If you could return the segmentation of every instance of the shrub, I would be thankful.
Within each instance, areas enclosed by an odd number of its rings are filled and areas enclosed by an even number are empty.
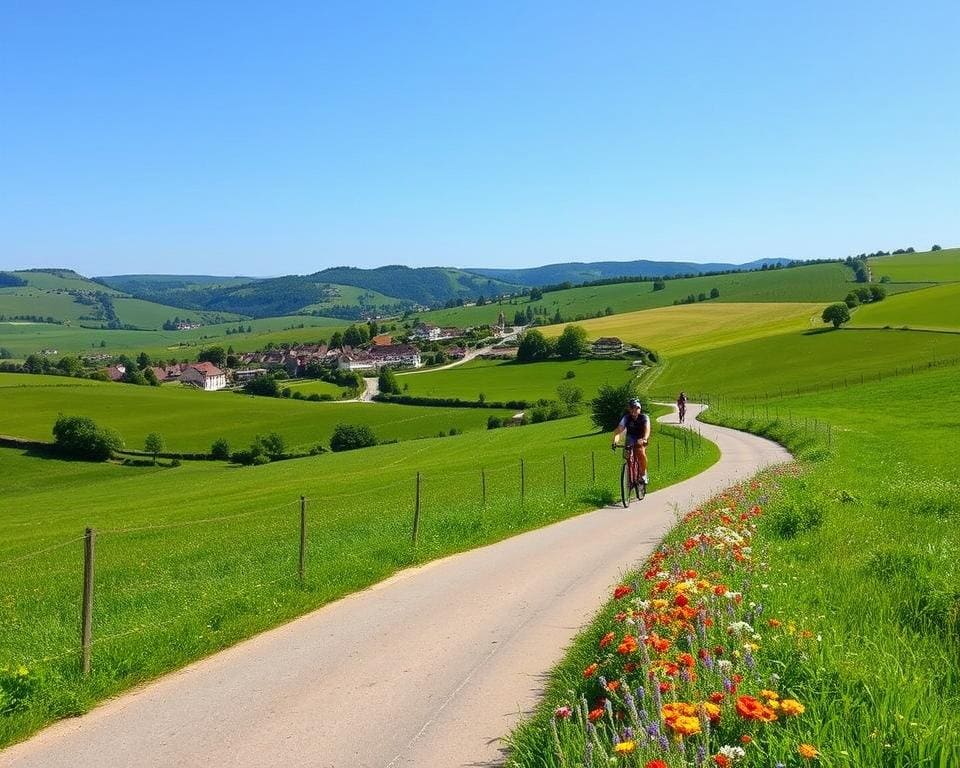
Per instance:
[[[331,450],[337,452],[357,449],[376,445],[378,441],[370,427],[365,425],[338,424],[335,428],[330,443]]]
[[[853,308],[857,307],[860,303],[858,296],[855,293],[851,292],[847,294],[844,300],[848,308],[852,309]]]
[[[889,275],[885,275],[880,278],[880,283],[891,283],[892,281],[891,277]]]
[[[518,362],[534,362],[548,359],[552,353],[552,345],[543,335],[540,331],[534,329],[526,332],[523,336],[518,347],[517,358]]]
[[[871,295],[871,301],[875,302],[878,301],[882,301],[886,296],[886,290],[880,285],[873,284],[869,286],[869,290]]]
[[[227,460],[230,456],[230,450],[228,440],[221,438],[212,443],[210,454],[213,459],[220,460]]]
[[[633,379],[619,386],[608,384],[601,385],[596,396],[591,403],[591,417],[595,426],[604,431],[612,430],[619,422],[625,412],[628,401],[637,396],[636,385]],[[647,402],[641,398],[644,412],[649,408]]]
[[[400,385],[394,372],[388,366],[381,369],[378,379],[379,390],[386,394],[399,394],[401,390]]]
[[[321,398],[320,394],[316,393],[312,393],[305,399],[312,402],[320,402]],[[329,397],[332,399],[332,396]]]
[[[302,400],[306,399],[304,393],[299,390],[294,390],[290,396],[293,399]],[[289,389],[284,391],[289,393]]]
[[[653,291],[659,291],[665,289],[665,282],[662,280],[656,280],[653,284]]]
[[[823,518],[823,509],[818,503],[810,502],[791,502],[779,507],[769,514],[767,523],[778,537],[785,539],[794,538],[800,534],[818,527],[821,523]]]
[[[491,415],[492,416],[488,417],[487,426],[488,430],[500,428],[503,424],[503,420],[499,417]]]
[[[244,392],[253,395],[277,397],[279,393],[279,386],[276,379],[272,376],[266,375],[259,375],[244,385]]]
[[[283,388],[279,390],[279,396],[282,398],[292,398],[293,394],[289,388]],[[297,392],[297,394],[300,394],[302,398],[302,393]]]
[[[333,395],[329,393],[321,393],[317,399],[321,401],[330,402],[334,401],[335,399]]]
[[[181,465],[181,460],[178,458],[173,458],[169,466],[173,468],[180,467]]]
[[[568,370],[565,375],[565,379],[572,379],[576,377],[576,373],[572,370]]]
[[[86,417],[72,416],[60,416],[53,427],[54,442],[58,450],[70,457],[94,461],[106,461],[117,451],[121,450],[124,446],[122,438],[113,430],[97,426],[93,420]]]
[[[254,446],[258,446],[261,454],[265,455],[270,459],[279,457],[284,454],[286,447],[284,438],[275,431],[264,436],[257,435],[254,440]]]

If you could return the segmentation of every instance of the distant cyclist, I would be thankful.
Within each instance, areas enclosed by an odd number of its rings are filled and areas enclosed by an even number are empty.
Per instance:
[[[687,402],[687,398],[684,392],[681,392],[678,397],[677,401],[677,405],[679,417],[679,422],[683,423],[685,419],[686,408]]]
[[[646,485],[649,481],[647,473],[648,464],[645,449],[650,437],[651,425],[649,416],[642,412],[640,400],[633,397],[629,402],[625,413],[614,431],[612,445],[613,450],[617,449],[621,435],[626,434],[625,444],[628,450],[632,450],[637,460],[642,481]]]

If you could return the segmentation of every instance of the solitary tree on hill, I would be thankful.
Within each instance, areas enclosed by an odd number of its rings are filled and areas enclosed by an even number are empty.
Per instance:
[[[832,323],[834,328],[838,328],[843,324],[849,321],[851,316],[849,309],[845,303],[832,304],[825,308],[822,314],[822,321],[825,323]]]
[[[165,446],[163,438],[159,433],[151,432],[146,436],[144,446],[145,451],[153,455],[153,464],[156,466],[158,454],[163,451]]]

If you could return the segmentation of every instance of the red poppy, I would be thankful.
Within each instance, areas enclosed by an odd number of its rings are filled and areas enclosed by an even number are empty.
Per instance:
[[[599,643],[599,648],[606,648],[612,642],[615,637],[615,633],[611,631],[603,636]]]
[[[614,598],[619,599],[624,597],[632,593],[633,589],[628,585],[624,585],[620,584],[622,585],[617,586],[614,592]]]

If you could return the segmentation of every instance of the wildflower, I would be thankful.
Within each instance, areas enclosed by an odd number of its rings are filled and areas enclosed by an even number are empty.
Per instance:
[[[636,747],[635,741],[630,740],[628,741],[623,741],[617,744],[614,748],[614,753],[618,755],[625,755],[630,754],[635,751]]]
[[[645,764],[644,768],[669,768],[667,764],[663,761],[658,759],[649,761]]]
[[[779,628],[782,623],[779,619],[772,618],[767,621],[770,628]]]
[[[812,745],[805,743],[801,743],[798,747],[798,752],[800,756],[808,760],[811,760],[819,756],[819,751]]]
[[[624,597],[632,593],[633,589],[629,585],[625,585],[621,584],[616,587],[614,593],[614,598],[619,599]]]
[[[606,688],[609,691],[614,692],[619,689],[621,685],[619,681],[614,680],[607,683]]]
[[[606,633],[600,641],[599,645],[600,649],[608,647],[615,637],[615,633],[611,631]]]
[[[732,765],[732,761],[729,758],[722,754],[718,753],[718,754],[714,756],[713,760],[716,766],[720,768],[728,768]]]
[[[588,718],[590,722],[595,722],[603,717],[605,711],[605,707],[598,707],[588,712]]]
[[[591,663],[583,672],[583,676],[585,679],[593,676],[597,672],[598,668],[598,663]]]
[[[741,737],[741,743],[745,744],[750,744],[752,741],[752,737],[748,734],[743,734]]]
[[[626,635],[618,646],[617,650],[619,654],[628,655],[635,652],[638,648],[638,644],[635,638],[631,635]]]
[[[799,716],[805,712],[805,706],[799,702],[793,699],[785,699],[780,702],[779,710],[784,714],[790,716]]]
[[[736,699],[736,709],[739,715],[745,719],[750,720],[756,720],[766,722],[771,722],[777,719],[776,713],[769,707],[763,704],[752,696],[742,695]]]

